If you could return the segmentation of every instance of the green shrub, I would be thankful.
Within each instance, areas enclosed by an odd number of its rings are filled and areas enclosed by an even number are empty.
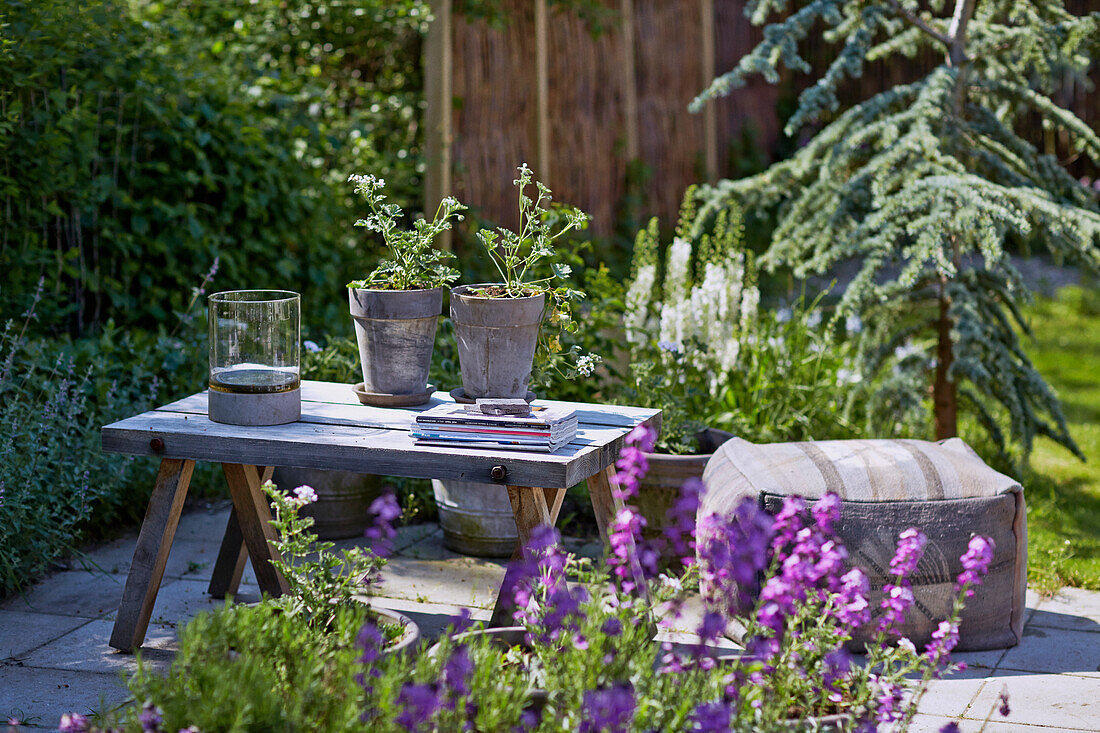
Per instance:
[[[101,453],[99,427],[203,387],[205,376],[205,334],[186,327],[179,330],[186,338],[163,331],[157,334],[122,329],[109,322],[98,334],[77,340],[27,337],[36,314],[34,305],[22,322],[8,321],[0,331],[0,449],[0,596],[19,590],[58,559],[73,552],[82,538],[106,536],[143,517],[157,464],[154,460]],[[209,473],[199,472],[192,484],[198,486]]]
[[[194,279],[220,257],[219,289],[278,287],[303,292],[306,323],[324,323],[343,310],[342,285],[362,266],[361,243],[353,241],[345,178],[356,169],[391,175],[402,194],[415,190],[418,163],[419,39],[427,13],[420,4],[374,2],[352,7],[343,3],[130,3],[112,0],[73,4],[64,0],[0,0],[3,34],[20,41],[1,50],[7,57],[0,69],[0,191],[6,218],[0,230],[0,265],[9,278],[0,295],[0,314],[16,314],[42,276],[51,295],[39,307],[46,330],[78,334],[113,317],[121,324],[152,328],[186,305]]]
[[[364,619],[365,608],[338,608],[332,633],[323,633],[309,626],[304,619],[268,602],[254,607],[228,605],[211,613],[198,615],[180,632],[180,650],[166,677],[141,665],[128,684],[135,701],[153,700],[161,709],[167,730],[178,730],[193,724],[203,731],[272,731],[345,730],[357,727],[362,692],[354,677],[361,670],[353,640]],[[143,730],[138,719],[139,709],[129,709],[127,730]]]

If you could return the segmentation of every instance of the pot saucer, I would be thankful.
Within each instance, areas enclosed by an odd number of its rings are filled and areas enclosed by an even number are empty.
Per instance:
[[[450,391],[450,396],[454,399],[456,403],[467,404],[473,404],[477,401],[473,398],[467,397],[463,387],[460,386]],[[529,403],[536,399],[535,393],[529,390],[524,398]]]
[[[355,384],[352,388],[362,404],[366,405],[384,407],[404,407],[421,405],[430,401],[435,388],[433,384],[428,384],[423,392],[408,394],[393,394],[369,392],[365,390],[363,382]]]

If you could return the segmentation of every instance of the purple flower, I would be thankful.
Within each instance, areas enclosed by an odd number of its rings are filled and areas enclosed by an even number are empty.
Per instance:
[[[914,602],[914,596],[906,581],[902,581],[902,585],[886,584],[883,589],[884,595],[881,606],[885,613],[880,621],[879,630],[885,632],[904,622],[905,615]]]
[[[837,593],[836,607],[833,613],[836,619],[850,628],[857,628],[869,622],[870,618],[870,607],[867,597],[869,590],[869,580],[862,570],[858,568],[852,568],[849,572],[843,575],[840,580],[840,587]]]
[[[805,501],[800,497],[794,495],[785,497],[780,511],[775,518],[773,529],[772,549],[777,552],[793,543],[797,532],[804,527],[802,516],[805,509]]]
[[[939,733],[960,733],[960,727],[956,721],[951,721],[943,726],[939,729]]]
[[[470,679],[475,669],[466,646],[460,645],[455,648],[450,657],[443,667],[441,677],[444,686],[450,691],[452,698],[447,705],[449,709],[454,710],[454,698],[465,697],[470,694]]]
[[[62,715],[59,724],[59,733],[85,733],[88,729],[88,721],[87,717],[76,713],[67,713]]]
[[[624,505],[617,513],[608,530],[609,553],[606,560],[623,591],[629,593],[635,589],[637,576],[651,577],[657,573],[656,553],[639,551],[639,547],[642,543],[641,533],[646,521],[632,506]]]
[[[405,683],[400,690],[397,701],[400,712],[395,718],[395,722],[409,732],[420,730],[423,725],[429,722],[440,706],[439,694],[435,684],[421,684]]]
[[[583,698],[581,721],[578,733],[626,733],[630,730],[636,704],[632,687],[627,683],[617,683],[608,688],[585,691]]]
[[[616,617],[609,617],[603,624],[601,628],[601,633],[606,636],[613,637],[619,636],[622,632],[622,622]]]
[[[381,672],[376,663],[382,659],[385,640],[377,625],[368,617],[357,636],[356,645],[362,652],[360,663],[364,665],[366,671],[358,673],[355,677],[356,681],[363,689],[369,700],[374,691],[372,678],[376,679],[381,676]],[[368,706],[362,713],[360,717],[363,722],[371,720],[376,712]]]
[[[663,533],[663,537],[672,555],[679,558],[684,566],[690,566],[695,560],[695,549],[696,517],[704,485],[700,478],[693,477],[685,481],[681,488],[681,492],[674,505],[667,513],[667,523]]]
[[[727,624],[724,616],[713,611],[708,611],[704,613],[698,630],[698,634],[704,644],[716,641],[720,635],[726,631]]]
[[[751,592],[756,584],[758,574],[767,566],[769,545],[772,540],[773,524],[771,517],[752,499],[746,497],[735,508],[732,516],[727,520],[713,513],[700,519],[698,534],[700,541],[698,548],[701,587],[708,606],[714,606],[731,616],[746,610],[751,606]]]
[[[1011,711],[1009,705],[1009,693],[1006,685],[1001,687],[1002,688],[998,697],[999,703],[998,713],[1003,717],[1008,717]]]
[[[837,494],[830,492],[823,495],[814,505],[811,511],[818,527],[825,533],[831,533],[833,525],[840,517],[841,500]]]
[[[879,692],[876,698],[876,716],[879,722],[888,723],[900,719],[904,711],[903,707],[904,689],[899,685],[874,677],[873,682],[879,687]]]
[[[448,635],[460,634],[470,629],[473,624],[470,608],[462,607],[456,615],[451,617],[450,621]]]
[[[968,549],[960,559],[964,569],[957,579],[956,590],[965,592],[966,597],[971,597],[974,593],[973,587],[981,584],[982,578],[986,573],[993,558],[995,545],[991,538],[975,535],[968,544]]]
[[[378,555],[384,557],[389,555],[392,550],[392,540],[397,535],[391,523],[401,516],[401,509],[393,493],[387,492],[373,501],[369,509],[373,517],[373,524],[365,531],[365,537],[373,539],[372,550]]]
[[[533,709],[525,709],[521,714],[517,726],[514,730],[518,733],[523,733],[526,731],[532,730],[537,727],[540,721],[539,716]]]
[[[528,635],[545,643],[558,642],[566,632],[573,633],[579,631],[579,622],[583,617],[582,605],[588,600],[588,593],[583,586],[570,587],[565,576],[565,556],[560,547],[556,530],[546,526],[538,526],[532,532],[521,559],[511,564],[505,578],[506,587],[511,589],[506,596],[511,598],[514,604],[513,617],[528,627]]]
[[[701,733],[727,733],[731,728],[731,711],[729,705],[721,701],[713,701],[699,704],[691,714],[690,721],[692,726],[691,730]]]
[[[896,576],[904,578],[909,576],[915,569],[923,554],[927,541],[926,536],[914,526],[900,533],[895,555],[890,562],[891,571]]]
[[[160,731],[160,726],[163,721],[163,711],[150,702],[147,702],[137,717],[144,733],[156,733]]]
[[[931,640],[925,647],[926,656],[933,662],[937,663],[949,657],[951,652],[958,643],[959,630],[957,624],[949,620],[945,620],[940,622],[936,630],[932,631]]]
[[[615,489],[613,494],[624,502],[636,494],[639,481],[648,470],[648,463],[645,454],[653,450],[656,438],[656,431],[648,426],[643,424],[635,427],[625,438],[625,444],[615,465],[618,470],[614,476]]]

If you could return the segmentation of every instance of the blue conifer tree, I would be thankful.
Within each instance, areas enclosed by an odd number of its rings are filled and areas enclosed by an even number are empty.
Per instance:
[[[1084,75],[1100,46],[1100,13],[1075,16],[1058,0],[750,0],[746,12],[754,24],[765,25],[762,41],[729,72],[719,77],[692,103],[694,108],[737,87],[755,73],[775,84],[783,67],[804,73],[810,70],[798,44],[821,27],[840,48],[828,69],[803,93],[786,129],[790,135],[810,124],[824,125],[802,149],[757,175],[701,189],[700,225],[734,199],[744,208],[775,208],[779,222],[762,263],[765,267],[790,266],[798,277],[825,272],[843,262],[856,261],[860,267],[839,302],[838,317],[859,314],[865,327],[858,336],[866,374],[880,373],[885,365],[913,367],[932,394],[936,438],[955,436],[959,410],[970,411],[1003,448],[1006,438],[1029,450],[1035,435],[1047,435],[1081,456],[1068,431],[1059,401],[1022,350],[1018,333],[1031,334],[1019,308],[1032,296],[1007,252],[1014,247],[1047,250],[1054,258],[1100,274],[1100,206],[1095,195],[1021,133],[1024,117],[1039,118],[1044,128],[1060,132],[1074,151],[1100,165],[1100,138],[1088,125],[1050,98],[1066,74]],[[895,86],[843,111],[836,90],[845,79],[859,77],[869,61],[912,56],[928,45],[942,52],[944,61],[915,83]],[[999,403],[1008,417],[1008,437],[997,418]]]

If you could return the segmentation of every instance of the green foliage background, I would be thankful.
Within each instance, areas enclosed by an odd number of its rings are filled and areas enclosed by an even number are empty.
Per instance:
[[[246,0],[0,0],[0,381],[0,596],[18,590],[89,537],[103,537],[141,518],[151,485],[155,462],[101,454],[98,427],[202,388],[206,361],[203,297],[214,290],[276,286],[303,292],[303,331],[335,331],[347,321],[344,283],[365,272],[377,246],[351,227],[358,215],[345,179],[354,171],[385,176],[391,195],[409,208],[420,204],[421,41],[430,14],[422,0],[250,2]],[[192,493],[207,492],[213,475],[204,467],[192,481]]]
[[[397,199],[418,202],[419,165],[420,39],[429,14],[423,2],[297,2],[279,3],[98,0],[77,4],[60,0],[4,0],[0,5],[5,43],[0,76],[0,200],[5,214],[0,231],[0,266],[9,276],[0,294],[0,312],[9,317],[21,310],[41,277],[47,281],[39,321],[45,331],[83,334],[113,317],[121,324],[153,328],[188,302],[194,282],[219,258],[217,288],[278,287],[303,291],[306,323],[322,323],[343,309],[342,288],[364,259],[345,180],[350,173],[366,169],[387,178]]]

